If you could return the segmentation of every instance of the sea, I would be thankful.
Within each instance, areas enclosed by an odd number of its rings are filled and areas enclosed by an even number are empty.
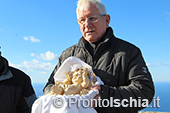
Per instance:
[[[148,111],[163,112],[170,112],[170,82],[154,82],[155,88],[155,93],[152,103],[149,105],[150,106],[140,111]],[[46,83],[33,83],[33,87],[38,98],[39,97],[43,95],[43,89]]]

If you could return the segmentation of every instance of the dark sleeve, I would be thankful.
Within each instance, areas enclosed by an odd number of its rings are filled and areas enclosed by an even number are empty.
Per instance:
[[[127,68],[126,75],[128,79],[128,82],[129,84],[125,86],[111,87],[112,86],[102,85],[101,88],[101,99],[109,99],[110,101],[110,97],[113,97],[113,99],[119,99],[120,101],[120,103],[123,99],[127,99],[129,101],[125,104],[127,105],[128,104],[130,105],[127,107],[121,107],[123,106],[118,107],[114,106],[100,109],[101,108],[96,108],[99,110],[104,110],[104,112],[111,113],[117,112],[120,113],[132,113],[144,108],[140,105],[138,103],[136,107],[133,103],[131,107],[130,104],[130,98],[133,99],[139,100],[140,98],[141,102],[143,99],[147,99],[149,104],[151,102],[155,92],[153,83],[150,72],[149,72],[147,67],[145,63],[141,53],[139,49],[135,49],[128,60],[126,68]],[[117,103],[116,105],[118,105]]]
[[[22,81],[24,81],[23,88],[22,96],[19,101],[20,101],[18,105],[18,109],[19,113],[31,113],[31,109],[32,105],[37,98],[31,83],[31,79],[26,75],[27,76],[23,75],[21,76],[25,76],[25,79]]]

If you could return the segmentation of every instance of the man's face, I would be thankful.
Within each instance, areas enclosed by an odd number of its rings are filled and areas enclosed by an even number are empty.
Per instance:
[[[95,5],[94,4],[90,4],[90,6],[89,10],[85,11],[86,10],[82,10],[84,9],[80,7],[78,13],[78,19],[81,18],[85,18],[85,23],[83,24],[79,23],[79,26],[82,34],[85,39],[86,40],[91,43],[93,43],[99,40],[105,32],[107,27],[108,27],[110,20],[110,16],[108,15],[100,17],[99,17],[97,22],[93,23],[91,23],[88,19],[88,17],[98,15],[96,16],[100,15],[99,11]]]

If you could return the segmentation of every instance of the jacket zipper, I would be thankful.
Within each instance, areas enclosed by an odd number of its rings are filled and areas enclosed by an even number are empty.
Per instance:
[[[96,56],[96,54],[98,50],[102,45],[108,42],[109,39],[108,38],[103,42],[100,43],[94,51],[94,53],[92,57],[92,60],[93,60],[93,64],[96,65],[97,62],[97,59],[98,59],[99,55]],[[95,58],[96,57],[96,58]]]

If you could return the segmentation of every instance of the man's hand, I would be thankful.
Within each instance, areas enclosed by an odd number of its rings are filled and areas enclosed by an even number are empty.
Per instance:
[[[97,85],[90,88],[93,90],[99,90],[100,93],[101,89],[100,85]]]
[[[91,87],[92,90],[99,90],[99,93],[101,91],[101,87],[98,85]],[[99,96],[100,98],[100,93],[93,98],[97,100],[98,100]],[[94,105],[97,103],[93,102],[93,108],[94,108],[98,105]]]

